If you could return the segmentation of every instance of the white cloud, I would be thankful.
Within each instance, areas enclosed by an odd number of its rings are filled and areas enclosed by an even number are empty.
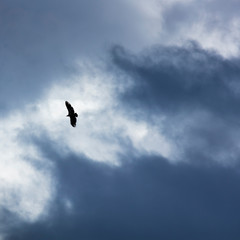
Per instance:
[[[127,150],[125,144],[129,141],[134,148],[134,152],[140,154],[157,154],[170,158],[173,146],[157,128],[142,120],[131,119],[131,117],[118,106],[118,102],[116,98],[119,88],[122,92],[123,87],[116,86],[111,76],[96,69],[94,73],[87,73],[72,80],[68,80],[59,85],[54,85],[39,102],[29,105],[26,109],[24,115],[28,116],[28,125],[36,126],[35,129],[44,129],[48,136],[56,145],[61,147],[62,154],[66,154],[70,151],[76,154],[82,154],[93,160],[114,164],[119,164],[119,155],[125,155]],[[69,118],[66,118],[67,110],[64,104],[64,100],[68,100],[74,107],[79,116],[76,128],[72,128],[69,122]],[[33,130],[31,134],[40,135],[40,133]]]
[[[225,57],[237,56],[240,54],[239,50],[240,34],[239,25],[240,19],[237,9],[240,5],[236,5],[235,1],[229,1],[227,12],[224,1],[213,1],[205,0],[201,1],[193,0],[141,0],[139,1],[133,0],[128,2],[129,7],[133,6],[139,14],[138,16],[139,26],[138,34],[142,39],[142,44],[137,44],[138,41],[134,44],[129,45],[125,44],[127,48],[131,47],[131,50],[135,49],[139,50],[143,47],[149,46],[153,44],[176,45],[181,46],[190,40],[194,40],[200,43],[204,48],[213,49],[217,51]],[[138,24],[135,24],[134,28],[138,30]],[[228,14],[230,10],[233,14]]]
[[[189,26],[187,31],[184,29],[175,41],[179,41],[177,45],[184,44],[185,40],[189,39],[197,41],[201,44],[203,48],[211,49],[215,50],[225,57],[239,56],[239,50],[240,30],[239,28],[240,18],[234,18],[229,22],[222,25],[220,29],[217,25],[223,22],[217,19],[213,20],[214,16],[209,15],[205,15],[201,20],[194,23]],[[209,30],[208,24],[212,21],[219,21],[219,22],[214,29]]]
[[[45,215],[49,206],[49,204],[54,194],[53,181],[51,174],[51,165],[47,163],[44,159],[42,159],[35,146],[30,143],[25,143],[21,141],[19,135],[24,128],[24,118],[21,113],[15,113],[5,118],[0,120],[1,127],[0,132],[0,138],[2,139],[0,147],[1,156],[0,165],[0,209],[4,208],[15,214],[20,218],[26,221],[34,221]]]
[[[194,40],[200,43],[204,48],[213,49],[220,53],[225,57],[239,56],[239,46],[240,36],[239,23],[240,19],[238,15],[238,12],[232,11],[232,14],[230,15],[224,6],[224,1],[190,1],[178,6],[178,8],[175,8],[175,14],[179,17],[175,17],[173,13],[172,18],[168,20],[175,25],[174,32],[170,30],[165,29],[165,34],[168,36],[166,40],[170,40],[169,44],[173,44],[182,45],[187,40]],[[234,9],[234,1],[229,1],[228,5],[230,9]],[[178,10],[180,7],[180,13]]]

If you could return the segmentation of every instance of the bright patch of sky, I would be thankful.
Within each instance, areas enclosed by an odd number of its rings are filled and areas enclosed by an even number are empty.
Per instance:
[[[157,154],[166,157],[170,157],[172,150],[172,145],[156,128],[156,126],[152,126],[148,123],[140,120],[131,119],[118,105],[117,97],[118,93],[116,89],[110,76],[99,71],[96,74],[84,75],[71,81],[66,84],[53,86],[43,99],[37,103],[29,105],[25,114],[29,116],[30,121],[29,125],[36,125],[35,129],[45,130],[54,143],[61,145],[63,151],[65,148],[65,153],[72,152],[83,155],[93,160],[114,164],[119,164],[118,155],[125,155],[129,149],[122,143],[128,140],[136,152],[143,154]],[[70,126],[69,119],[65,117],[67,114],[67,110],[64,105],[65,100],[69,101],[75,109],[79,116],[76,129]]]
[[[0,175],[0,205],[1,209],[4,208],[17,215],[21,218],[27,221],[34,221],[46,215],[49,204],[54,194],[54,181],[52,177],[51,170],[52,166],[46,160],[42,158],[36,147],[32,144],[22,141],[20,134],[24,130],[26,115],[25,117],[20,113],[16,112],[4,119],[0,119],[1,126],[0,133],[0,139],[2,139],[0,147],[1,156],[0,167],[1,168]]]

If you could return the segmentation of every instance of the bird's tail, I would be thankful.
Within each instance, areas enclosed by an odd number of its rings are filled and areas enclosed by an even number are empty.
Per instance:
[[[75,113],[75,117],[78,117],[78,115],[79,114]]]

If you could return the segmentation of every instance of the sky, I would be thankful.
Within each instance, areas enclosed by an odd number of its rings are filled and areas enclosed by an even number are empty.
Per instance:
[[[239,14],[240,2],[235,0],[114,0],[68,0],[16,1],[0,0],[0,164],[0,240],[84,239],[89,240],[114,239],[160,239],[171,240],[175,239],[236,240],[240,238],[240,158],[240,47],[240,19]],[[70,102],[78,114],[77,126],[73,128],[70,124],[65,105],[66,100]]]

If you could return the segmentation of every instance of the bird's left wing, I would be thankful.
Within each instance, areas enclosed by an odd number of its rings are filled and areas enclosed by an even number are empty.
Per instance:
[[[74,114],[74,110],[70,103],[67,101],[65,101],[65,104],[69,112],[69,114]]]

